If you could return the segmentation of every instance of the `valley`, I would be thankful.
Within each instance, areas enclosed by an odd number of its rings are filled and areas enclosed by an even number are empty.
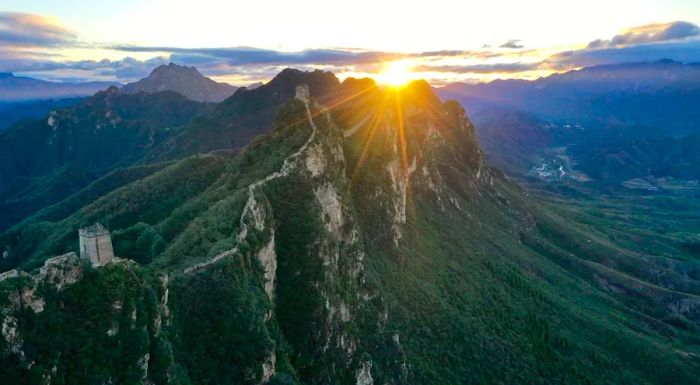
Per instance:
[[[529,82],[506,80],[474,85],[454,84],[435,89],[442,97],[453,97],[463,103],[475,122],[480,140],[493,164],[516,178],[535,178],[551,182],[568,181],[585,189],[586,184],[600,187],[606,184],[637,190],[656,191],[660,190],[693,189],[700,177],[697,173],[699,163],[696,152],[698,136],[695,112],[700,66],[667,60],[657,62],[596,66],[542,78]]]

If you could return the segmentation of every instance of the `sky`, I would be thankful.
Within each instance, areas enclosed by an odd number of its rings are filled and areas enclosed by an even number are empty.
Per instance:
[[[591,65],[671,59],[686,62],[700,62],[700,0],[602,0],[572,1],[530,0],[453,1],[449,0],[409,1],[355,0],[351,1],[311,0],[284,1],[152,0],[3,0],[0,4],[0,71],[59,81],[105,80],[127,82],[146,76],[155,66],[171,62],[196,67],[207,76],[238,85],[267,80],[286,67],[330,70],[341,76],[381,76],[387,67],[396,67],[397,61],[416,78],[425,78],[436,85],[457,81],[488,81],[499,78],[534,78]]]

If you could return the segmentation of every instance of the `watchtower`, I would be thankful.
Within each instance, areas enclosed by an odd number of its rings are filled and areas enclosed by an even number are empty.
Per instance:
[[[93,266],[101,266],[110,262],[114,256],[113,251],[110,233],[106,228],[99,223],[95,223],[94,225],[79,229],[79,239],[80,255],[81,259],[87,261]]]

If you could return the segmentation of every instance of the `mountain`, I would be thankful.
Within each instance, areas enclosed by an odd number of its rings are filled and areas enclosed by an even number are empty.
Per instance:
[[[309,84],[311,96],[325,102],[329,96],[339,87],[340,83],[332,73],[320,71],[304,72],[293,69],[285,69],[267,83],[253,89],[243,88],[226,100],[218,104],[210,114],[202,115],[188,124],[179,135],[166,142],[152,153],[152,158],[165,160],[178,159],[192,154],[209,152],[216,150],[237,150],[248,144],[253,138],[268,131],[272,128],[276,114],[285,103],[294,98],[296,84]]]
[[[63,83],[40,80],[27,77],[15,76],[11,73],[0,73],[0,102],[38,100],[69,98],[85,96],[89,96],[100,90],[105,89],[115,84],[108,82]]]
[[[280,100],[270,130],[236,152],[220,151],[175,161],[98,199],[86,193],[41,211],[0,236],[1,262],[0,300],[4,338],[0,338],[0,377],[30,384],[39,379],[53,383],[256,384],[468,384],[556,383],[577,384],[695,384],[700,368],[697,331],[700,326],[700,269],[691,249],[672,242],[659,242],[667,253],[651,253],[634,247],[636,232],[617,232],[614,236],[547,203],[539,203],[487,163],[465,111],[454,101],[441,101],[422,80],[399,89],[378,87],[370,80],[347,79],[341,83],[330,74],[287,71],[278,78],[278,99],[261,95],[229,105],[240,119],[272,100]],[[99,221],[110,228],[117,260],[103,267],[88,267],[76,258],[78,229]],[[646,234],[645,241],[664,239],[662,234]],[[251,91],[239,91],[228,103]]]
[[[8,102],[0,102],[0,131],[20,121],[26,119],[37,119],[47,115],[51,110],[65,108],[73,106],[81,102],[85,98],[79,97],[73,98],[40,100]]]
[[[438,90],[440,96],[454,98],[463,103],[475,121],[480,139],[488,148],[489,155],[496,164],[516,176],[531,172],[535,168],[562,167],[573,176],[577,170],[566,168],[588,160],[576,157],[606,148],[610,151],[628,141],[650,141],[654,138],[676,139],[684,136],[697,134],[700,111],[696,107],[700,101],[700,64],[685,64],[668,60],[654,62],[597,66],[550,76],[532,81],[518,80],[500,80],[477,85],[453,84]],[[519,122],[513,123],[513,115],[520,116]],[[522,138],[516,142],[503,138]]]
[[[17,124],[0,134],[0,159],[5,161],[0,166],[0,207],[6,214],[0,218],[0,231],[5,229],[37,211],[58,202],[118,168],[176,160],[195,154],[202,154],[214,151],[237,151],[257,136],[266,133],[272,128],[275,116],[282,105],[294,97],[296,84],[305,83],[312,84],[311,91],[313,96],[322,99],[341,84],[332,74],[319,71],[306,73],[287,68],[271,81],[254,89],[241,89],[229,99],[216,106],[191,101],[172,91],[153,93],[126,94],[115,88],[100,93],[73,108],[53,111],[42,119]],[[113,182],[103,181],[104,185],[117,187]]]
[[[221,102],[230,96],[235,92],[236,88],[226,83],[219,83],[203,75],[194,67],[179,66],[171,62],[169,65],[162,65],[154,69],[149,76],[138,81],[125,85],[120,89],[125,93],[136,93],[142,91],[151,93],[168,90],[177,92],[192,100],[206,102]]]
[[[52,204],[78,191],[99,177],[117,168],[141,163],[146,154],[171,136],[177,134],[177,128],[189,122],[192,118],[209,110],[212,106],[192,101],[177,93],[170,91],[148,94],[143,92],[132,95],[122,94],[115,86],[94,95],[76,106],[52,111],[43,119],[23,122],[0,132],[0,206],[3,212],[0,222],[0,229],[4,229],[37,210]]]
[[[695,105],[700,97],[700,63],[685,64],[669,60],[651,62],[595,66],[553,75],[532,81],[520,80],[496,80],[488,83],[470,84],[450,84],[437,92],[444,97],[452,97],[464,103],[465,107],[476,112],[486,107],[506,108],[534,114],[547,119],[574,120],[591,128],[605,128],[611,120],[650,126],[665,124],[668,130],[684,132],[694,129],[694,123],[700,115],[694,108],[685,108]]]

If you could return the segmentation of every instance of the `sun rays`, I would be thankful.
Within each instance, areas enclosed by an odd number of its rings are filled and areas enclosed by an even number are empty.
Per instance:
[[[327,113],[338,114],[339,122],[343,121],[342,115],[346,114],[354,118],[344,123],[351,125],[351,121],[358,126],[348,140],[355,142],[354,156],[348,157],[348,187],[351,191],[359,183],[364,183],[366,176],[375,177],[366,173],[370,170],[383,170],[394,160],[398,162],[395,175],[406,183],[406,193],[409,197],[406,209],[412,211],[412,199],[411,173],[409,169],[414,162],[420,162],[421,153],[416,153],[416,145],[420,146],[423,139],[414,126],[408,124],[412,116],[410,111],[418,109],[427,112],[429,120],[438,121],[445,118],[438,112],[439,108],[423,91],[420,84],[409,85],[414,79],[407,64],[394,62],[387,64],[387,76],[376,80],[379,85],[373,83],[369,86],[341,93],[342,96],[321,101],[311,112],[312,117]],[[371,166],[374,162],[389,163],[379,168]],[[390,84],[382,81],[391,78]]]
[[[354,151],[350,147],[350,153],[356,153],[356,157],[350,156],[348,189],[352,190],[370,184],[374,180],[382,180],[392,182],[388,185],[382,182],[382,186],[389,189],[399,187],[403,196],[403,216],[413,218],[415,211],[413,196],[413,170],[421,164],[425,149],[420,149],[427,139],[428,131],[428,121],[435,122],[438,130],[444,121],[444,115],[441,111],[439,100],[432,98],[429,89],[424,89],[421,83],[413,83],[409,82],[397,86],[377,87],[376,102],[366,104],[371,105],[371,109],[362,112],[364,125],[353,134],[356,147]],[[375,193],[366,191],[359,194],[373,194]],[[422,111],[417,115],[417,111]]]
[[[378,83],[394,87],[402,87],[414,79],[415,75],[412,71],[413,66],[410,62],[404,61],[397,61],[393,62],[385,63],[383,71],[376,75],[375,77]]]

